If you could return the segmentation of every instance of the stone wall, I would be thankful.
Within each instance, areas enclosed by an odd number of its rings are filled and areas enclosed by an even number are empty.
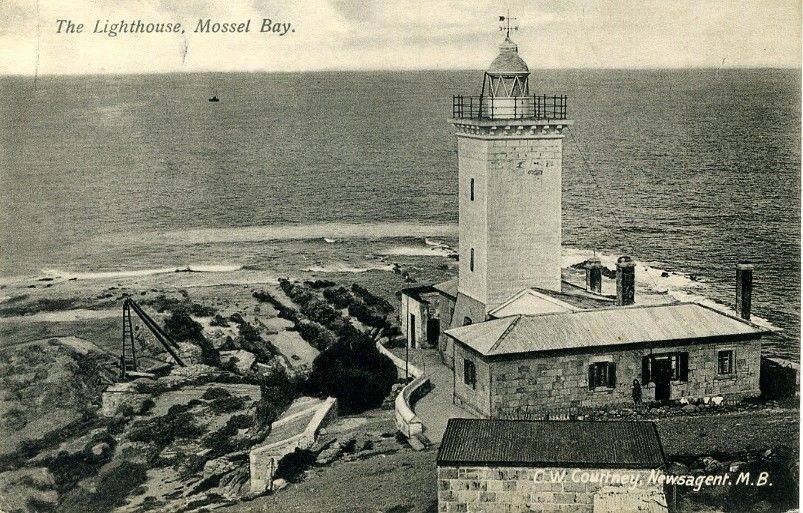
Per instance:
[[[463,326],[466,317],[470,318],[473,323],[478,323],[486,320],[486,309],[484,304],[473,298],[461,292],[458,292],[451,321],[449,325],[442,325],[442,330]],[[451,368],[454,356],[453,339],[447,335],[443,334],[442,338],[444,341],[443,345],[442,358],[446,366]]]
[[[654,348],[633,348],[588,352],[580,354],[539,355],[490,361],[487,375],[480,372],[482,358],[457,344],[455,352],[456,388],[460,400],[468,403],[485,416],[512,418],[533,418],[544,413],[580,413],[612,407],[633,407],[632,384],[634,379],[641,381],[642,356],[654,354],[688,351],[688,381],[672,381],[670,399],[697,399],[705,397],[722,396],[727,400],[739,400],[760,395],[761,342],[757,340],[731,343],[712,343]],[[616,387],[590,390],[588,384],[588,365],[599,361],[610,361],[616,364]],[[477,391],[481,391],[484,385],[490,383],[491,403],[478,400],[477,394],[462,389],[462,358],[472,358],[477,366]],[[733,348],[735,372],[726,376],[717,374],[717,351]],[[645,402],[655,400],[655,384],[649,383],[642,387],[642,398]]]
[[[454,345],[454,402],[470,412],[482,415],[487,415],[490,408],[490,368],[488,363],[477,355],[458,343]],[[465,383],[464,362],[465,358],[474,361],[476,373],[476,383],[473,388]]]
[[[490,143],[486,140],[463,137],[458,137],[458,193],[459,215],[459,290],[481,302],[486,302],[487,290],[487,274],[488,200],[487,194],[488,184],[488,151]],[[474,201],[470,197],[471,179],[474,179]],[[473,247],[474,253],[474,266],[471,270],[471,251]]]
[[[313,445],[320,430],[334,420],[337,415],[337,400],[333,397],[329,397],[323,402],[312,416],[303,431],[295,435],[276,442],[253,448],[249,453],[250,490],[255,493],[261,493],[271,489],[274,475],[282,458],[287,455],[297,450],[307,450]]]
[[[525,288],[537,287],[561,291],[561,209],[562,135],[534,135],[533,138],[501,138],[490,142],[488,150],[488,205],[487,288],[486,305],[490,310]]]
[[[420,302],[412,297],[402,292],[401,297],[400,320],[400,328],[402,333],[405,337],[408,345],[415,348],[426,347],[429,345],[427,338],[427,324],[430,318],[430,313],[428,304],[424,302]],[[411,314],[415,317],[414,326],[410,325],[410,318]]]
[[[438,466],[438,511],[442,513],[502,512],[511,513],[538,511],[583,513],[597,510],[620,511],[667,511],[665,494],[661,485],[649,483],[650,470],[551,468],[475,467],[446,467]],[[600,507],[601,503],[609,502],[612,495],[616,496],[617,509],[607,509]]]

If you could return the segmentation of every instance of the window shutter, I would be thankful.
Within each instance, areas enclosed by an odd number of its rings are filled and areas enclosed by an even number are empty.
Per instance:
[[[650,382],[651,378],[651,355],[646,355],[642,357],[641,385],[645,385]]]
[[[613,388],[616,386],[616,364],[611,361],[608,365],[608,387]]]
[[[594,388],[594,366],[593,364],[588,366],[588,382],[589,390],[593,390]]]
[[[688,381],[688,352],[679,352],[678,355],[678,368],[679,379],[682,381]]]

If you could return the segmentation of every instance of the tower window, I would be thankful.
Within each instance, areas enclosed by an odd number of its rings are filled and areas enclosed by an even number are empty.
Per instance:
[[[474,178],[471,178],[470,181],[470,201],[474,201],[474,188],[475,182]]]
[[[474,271],[474,248],[471,248],[470,251],[470,271]]]

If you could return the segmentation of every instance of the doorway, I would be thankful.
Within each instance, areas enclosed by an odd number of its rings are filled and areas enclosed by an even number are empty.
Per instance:
[[[427,341],[433,346],[438,340],[440,332],[440,320],[436,318],[432,319],[429,319],[427,323]]]
[[[667,357],[657,357],[652,359],[652,377],[655,384],[655,400],[659,402],[665,402],[669,401],[671,393],[671,378],[672,372],[670,359]]]

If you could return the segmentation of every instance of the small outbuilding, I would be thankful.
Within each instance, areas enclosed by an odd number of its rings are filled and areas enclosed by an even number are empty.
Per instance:
[[[617,421],[516,421],[477,419],[450,419],[437,458],[439,512],[489,512],[502,511],[511,513],[528,511],[573,512],[668,512],[665,492],[659,476],[667,463],[655,425],[651,422]]]

